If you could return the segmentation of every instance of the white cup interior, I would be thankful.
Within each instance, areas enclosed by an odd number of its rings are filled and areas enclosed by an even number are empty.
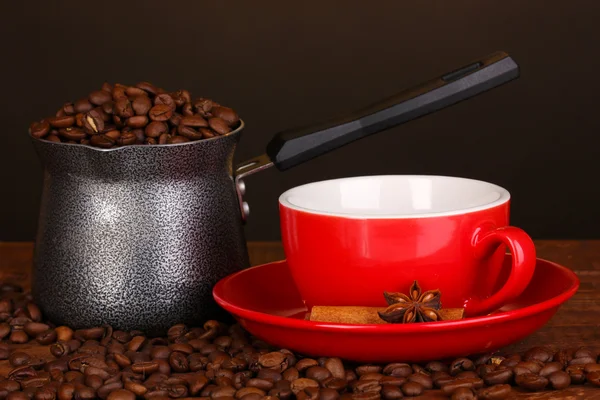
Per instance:
[[[279,201],[283,206],[311,213],[356,218],[415,218],[463,214],[491,208],[509,201],[510,195],[506,189],[490,183],[471,179],[454,177],[418,175],[386,175],[382,176],[366,176],[346,178],[315,182],[293,188],[281,194]]]

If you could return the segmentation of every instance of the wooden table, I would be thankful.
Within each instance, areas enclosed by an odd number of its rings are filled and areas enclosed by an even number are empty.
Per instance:
[[[587,346],[600,350],[600,240],[572,241],[541,241],[536,241],[538,257],[547,259],[569,267],[579,276],[581,283],[578,293],[560,308],[554,317],[541,329],[524,340],[505,349],[509,352],[522,351],[535,345],[546,345],[556,348]],[[16,283],[29,290],[33,247],[31,243],[18,243],[0,242],[0,281]],[[280,244],[276,242],[249,242],[249,251],[252,265],[256,265],[285,258]],[[583,399],[600,399],[600,389],[585,386],[581,387],[574,386],[570,389],[558,392],[547,392],[523,394],[523,398],[542,399],[558,398]],[[3,360],[0,364],[0,376],[5,376],[9,368],[8,362]],[[37,345],[37,351],[52,358],[47,349]]]

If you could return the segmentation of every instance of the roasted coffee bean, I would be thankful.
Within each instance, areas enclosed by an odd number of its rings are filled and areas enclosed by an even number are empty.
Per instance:
[[[540,376],[533,373],[521,374],[523,375],[516,376],[515,381],[519,387],[532,391],[539,391],[545,388],[548,384],[548,379]]]
[[[73,331],[71,328],[64,326],[60,326],[56,328],[55,329],[57,336],[57,340],[60,341],[66,342],[72,339],[73,335]]]
[[[477,399],[477,396],[474,390],[470,388],[461,387],[454,391],[451,396],[451,400],[473,400]]]
[[[149,137],[156,138],[157,138],[161,135],[167,133],[169,128],[168,127],[166,123],[157,121],[153,121],[148,124],[145,128],[145,135]]]
[[[98,106],[103,104],[111,100],[112,100],[112,96],[109,92],[102,90],[98,90],[100,91],[95,91],[89,94],[89,101],[93,104]]]
[[[121,134],[122,135],[118,137],[116,141],[116,144],[121,145],[130,145],[136,143],[137,139],[136,133],[132,132],[126,132]]]
[[[563,389],[567,387],[571,384],[571,378],[567,372],[559,370],[552,373],[547,377],[551,387],[557,390]]]
[[[332,376],[331,372],[327,369],[323,367],[318,366],[315,366],[308,368],[305,373],[306,378],[312,379],[321,382],[328,378]]]
[[[553,357],[553,353],[545,348],[543,347],[534,347],[525,352],[523,356],[523,361],[531,361],[535,360],[544,363],[551,361]]]
[[[17,352],[14,352],[10,355],[9,360],[10,364],[14,367],[20,367],[18,366],[28,365],[31,360],[31,357],[27,353],[19,351],[15,351]]]
[[[115,144],[115,140],[111,139],[111,138],[104,134],[100,134],[96,135],[93,135],[90,140],[90,144],[97,147],[104,148],[110,148]]]
[[[449,395],[453,393],[459,388],[471,388],[478,389],[483,387],[483,382],[481,379],[468,378],[464,379],[456,379],[451,382],[444,384],[441,388],[444,394]]]
[[[467,358],[458,358],[451,363],[449,370],[450,374],[454,376],[460,372],[465,371],[473,371],[475,370],[475,366],[473,362],[469,359]]]
[[[239,121],[239,117],[233,109],[227,107],[219,106],[211,108],[211,113],[213,117],[219,118],[225,121],[229,127],[233,128]]]
[[[595,386],[600,387],[600,372],[596,371],[588,373],[587,376],[587,381],[591,384]]]
[[[407,377],[408,382],[409,381],[416,382],[418,383],[426,389],[432,389],[433,387],[433,382],[431,377],[423,374],[421,373],[416,373]]]
[[[129,86],[125,88],[125,94],[130,97],[135,97],[144,95],[148,95],[148,93],[142,89],[136,87],[130,86]]]
[[[110,117],[113,113],[114,115],[114,109],[115,105],[114,101],[110,100],[110,101],[103,103],[101,107],[103,111],[106,115]],[[112,120],[112,118],[108,119],[111,120]],[[105,122],[107,121],[105,118]]]
[[[478,374],[474,371],[463,371],[454,376],[454,378],[459,379],[471,378],[478,379],[480,378]]]
[[[50,125],[48,121],[44,120],[40,122],[35,122],[30,125],[30,133],[33,137],[37,138],[41,138],[46,137],[50,130]]]
[[[378,381],[374,380],[368,380],[360,380],[354,381],[352,385],[352,389],[354,393],[379,392],[380,392],[382,388]]]
[[[63,129],[59,129],[59,132],[58,130],[60,136],[67,140],[72,140],[76,141],[84,139],[86,137],[86,133],[82,130],[78,128],[65,128]]]
[[[86,98],[78,100],[74,104],[74,109],[75,113],[82,113],[82,114],[87,112],[94,108],[93,104],[89,102],[87,98]]]
[[[416,382],[412,381],[409,381],[402,385],[401,389],[404,395],[409,396],[417,396],[421,395],[424,391],[424,390],[423,386]]]
[[[100,387],[97,391],[98,397],[102,399],[107,399],[110,395],[116,391],[120,390],[123,386],[123,384],[120,380],[113,382],[107,383]]]
[[[151,108],[152,106],[152,102],[148,96],[146,95],[140,95],[142,96],[138,96],[133,100],[132,105],[132,107],[136,115],[146,115]]]
[[[305,378],[300,378],[291,382],[291,390],[295,395],[301,391],[309,387],[313,387],[318,388],[320,384],[316,381],[311,379]]]
[[[514,354],[505,358],[500,364],[502,366],[509,367],[511,368],[517,365],[521,360],[521,356],[518,354]]]
[[[71,116],[63,116],[61,117],[52,117],[47,120],[50,126],[54,127],[55,128],[67,128],[73,126],[75,123],[75,117]]]
[[[309,358],[305,358],[298,361],[295,366],[297,370],[301,372],[313,366],[318,366],[318,362],[316,360]]]
[[[175,351],[169,355],[169,363],[173,371],[178,372],[187,372],[189,369],[189,364],[187,358],[187,356],[183,353]]]
[[[554,372],[562,370],[563,366],[561,363],[557,362],[550,362],[546,364],[545,364],[543,368],[539,371],[539,375],[542,376],[546,377],[553,373]]]
[[[131,365],[131,370],[135,373],[149,375],[157,371],[158,369],[158,365],[157,361],[148,361],[146,362],[141,362],[135,363]]]
[[[256,376],[257,378],[269,380],[273,382],[277,382],[283,379],[282,375],[278,370],[274,369],[273,369],[264,368],[259,370]]]
[[[141,128],[145,127],[148,123],[148,119],[149,118],[144,115],[137,115],[139,116],[134,116],[127,119],[125,122],[126,125],[132,128]]]
[[[26,343],[29,339],[28,335],[23,331],[21,330],[14,330],[14,328],[9,337],[9,341],[15,344],[22,344]]]
[[[193,103],[193,106],[197,113],[205,117],[209,116],[213,106],[218,106],[216,103],[209,99],[199,98],[200,99],[196,99]]]
[[[507,384],[499,384],[501,385],[496,385],[489,387],[480,389],[477,393],[478,399],[483,400],[500,400],[508,398],[511,394],[512,390],[511,386]]]
[[[183,125],[179,125],[177,130],[178,134],[191,140],[198,140],[203,138],[202,134],[191,127]]]
[[[41,345],[48,345],[54,343],[57,339],[57,335],[54,329],[48,329],[36,335],[36,341]],[[44,325],[46,324],[41,324]]]
[[[211,129],[221,135],[224,135],[230,132],[231,132],[231,128],[229,127],[225,121],[220,118],[211,118],[207,121]]]
[[[378,365],[364,365],[357,367],[355,370],[357,375],[360,376],[369,373],[379,373],[382,371],[382,367]]]
[[[173,109],[167,105],[163,104],[159,104],[152,107],[149,111],[148,115],[151,120],[156,121],[166,121],[170,119],[173,114]]]
[[[490,386],[492,385],[505,384],[511,381],[514,375],[512,370],[508,368],[504,369],[498,369],[490,372],[486,374],[483,378],[485,384]]]
[[[581,357],[579,358],[574,358],[568,362],[568,365],[583,365],[597,362],[595,357]]]
[[[403,397],[402,391],[401,390],[398,386],[390,385],[384,385],[383,387],[382,385],[381,395],[383,399],[388,400],[395,400]]]
[[[180,126],[183,125],[196,128],[201,127],[208,127],[209,125],[207,121],[202,116],[198,115],[194,115],[192,116],[184,116],[180,119],[179,124]]]
[[[401,363],[393,363],[387,365],[383,370],[383,374],[399,377],[407,377],[413,373],[413,371],[409,364]]]
[[[436,372],[448,371],[449,369],[447,365],[441,362],[437,361],[433,361],[428,363],[425,365],[425,370],[426,370],[431,373]]]
[[[119,97],[115,102],[113,107],[115,115],[124,119],[132,117],[134,115],[134,111],[131,103],[128,98],[124,97]],[[117,123],[117,121],[114,122]]]
[[[154,99],[154,105],[165,105],[167,106],[174,111],[175,110],[177,106],[175,102],[175,101],[171,95],[164,93],[166,94],[161,94],[156,96]]]

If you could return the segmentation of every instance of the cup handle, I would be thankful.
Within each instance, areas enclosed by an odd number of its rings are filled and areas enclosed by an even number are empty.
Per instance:
[[[521,294],[529,283],[534,273],[536,262],[536,251],[533,241],[522,229],[510,226],[485,231],[481,230],[475,234],[473,243],[476,257],[480,259],[487,257],[501,244],[505,244],[510,250],[512,259],[511,272],[504,286],[488,298],[482,299],[469,299],[465,305],[465,314],[469,316],[484,315],[501,307]]]

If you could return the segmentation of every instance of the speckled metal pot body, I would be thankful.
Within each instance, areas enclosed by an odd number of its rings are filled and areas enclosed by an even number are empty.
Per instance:
[[[118,149],[104,150],[78,145],[60,144],[32,139],[44,167],[43,192],[35,250],[32,289],[36,301],[50,321],[79,328],[107,324],[119,329],[140,329],[149,334],[163,334],[172,324],[180,322],[192,324],[223,315],[212,299],[212,287],[221,278],[249,265],[238,202],[232,176],[233,155],[240,135],[241,129],[227,136],[184,144],[157,146],[128,146]]]

